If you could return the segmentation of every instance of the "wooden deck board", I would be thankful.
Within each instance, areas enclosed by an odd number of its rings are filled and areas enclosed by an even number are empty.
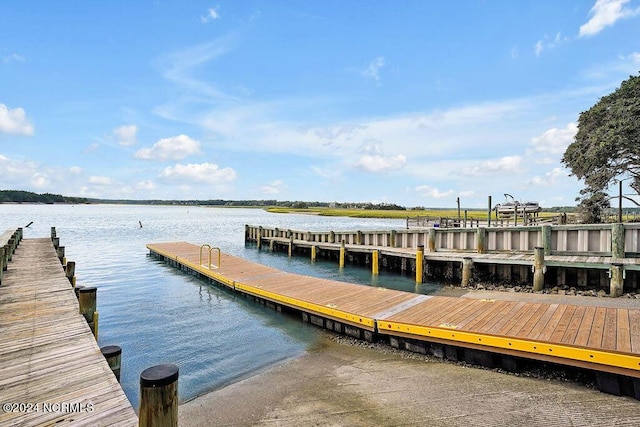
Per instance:
[[[220,277],[238,287],[275,302],[282,302],[306,312],[357,324],[368,319],[385,334],[421,339],[434,339],[457,345],[479,347],[490,346],[490,351],[512,354],[515,350],[519,356],[550,360],[582,367],[586,365],[602,370],[640,377],[640,310],[525,302],[498,301],[437,296],[416,299],[416,294],[283,272],[222,254],[220,269],[203,271],[196,265],[197,270],[213,278]],[[174,259],[173,243],[149,244],[151,252]],[[183,243],[180,247],[182,258],[198,252]],[[512,260],[528,261],[530,256],[526,254],[514,254]],[[487,254],[487,259],[504,255]],[[190,266],[188,259],[183,261]]]
[[[50,239],[23,239],[3,276],[3,281],[0,287],[0,388],[4,402],[63,403],[92,403],[93,411],[62,412],[0,413],[0,425],[46,425],[76,423],[86,425],[111,425],[134,426],[138,423],[135,412],[112,373],[83,317],[79,313],[76,297],[59,261]]]

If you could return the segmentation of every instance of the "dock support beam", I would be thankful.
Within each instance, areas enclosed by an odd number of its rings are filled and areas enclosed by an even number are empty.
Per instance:
[[[622,263],[612,263],[610,270],[610,297],[620,297],[623,293],[624,280],[625,276],[624,268]]]
[[[480,226],[477,230],[476,250],[478,254],[482,254],[486,253],[486,228]]]
[[[462,263],[462,275],[461,286],[468,286],[471,282],[473,275],[473,259],[470,257],[464,257]]]
[[[339,268],[343,268],[345,263],[345,242],[344,238],[341,242],[340,250],[339,255]]]
[[[621,223],[612,224],[612,257],[615,258],[621,259],[625,257],[625,236],[624,225]]]
[[[375,249],[372,253],[372,263],[371,261],[372,267],[372,275],[378,275],[379,273],[379,251]]]
[[[436,232],[435,228],[430,228],[428,232],[427,241],[427,248],[428,252],[436,252]]]
[[[112,345],[100,347],[101,352],[105,358],[108,364],[115,376],[118,382],[120,382],[121,362],[121,356],[122,350],[120,346]]]
[[[420,245],[417,247],[416,256],[416,269],[415,267],[416,275],[416,283],[423,283],[423,274],[424,252],[424,245]]]
[[[533,270],[534,274],[533,283],[533,291],[541,291],[544,286],[544,274],[546,269],[544,259],[544,247],[535,247],[534,252],[534,261]]]
[[[139,427],[172,426],[178,426],[178,387],[179,367],[173,364],[167,364],[163,365],[158,365],[145,369],[140,375],[140,396],[139,419]]]

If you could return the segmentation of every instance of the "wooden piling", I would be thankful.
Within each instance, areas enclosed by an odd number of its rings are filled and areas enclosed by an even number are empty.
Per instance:
[[[486,241],[486,228],[480,226],[477,230],[476,249],[477,254],[482,254],[486,253],[486,246],[487,248]]]
[[[424,245],[420,245],[417,247],[416,256],[416,269],[415,267],[416,275],[416,283],[423,283],[423,274],[424,252]]]
[[[533,282],[533,291],[541,291],[544,286],[544,275],[545,271],[544,254],[544,247],[535,247],[534,254],[534,262],[533,269],[534,273]]]
[[[122,350],[120,346],[114,345],[108,345],[100,348],[101,352],[105,358],[108,364],[115,376],[118,382],[120,382],[121,362],[121,358]]]
[[[178,387],[179,367],[173,364],[164,364],[155,366],[145,369],[140,375],[140,392],[139,427],[174,427],[178,425]]]
[[[551,255],[551,248],[552,242],[551,235],[551,226],[549,225],[542,225],[541,227],[542,241],[542,245],[544,249],[544,256]]]
[[[75,262],[73,261],[68,261],[66,265],[65,275],[73,287],[75,287],[75,281],[76,283],[75,276]]]
[[[340,250],[339,255],[339,268],[343,268],[345,263],[345,242],[344,238],[341,242]]]
[[[620,223],[613,223],[612,226],[612,258],[625,258],[625,237],[624,224]]]
[[[379,273],[379,251],[375,249],[372,253],[371,257],[372,261],[372,275],[378,275]]]
[[[436,252],[436,229],[434,228],[430,228],[428,232],[427,243],[427,248],[428,252]]]
[[[58,258],[60,261],[62,265],[64,265],[66,264],[65,253],[65,247],[63,246],[59,246],[56,251],[57,253]]]
[[[260,249],[261,249],[262,240],[263,228],[264,227],[260,226],[259,227],[257,238],[257,248]]]
[[[51,227],[51,233],[50,235],[51,237],[52,242],[53,240],[56,236],[56,229],[55,227]]]
[[[468,286],[471,282],[473,275],[473,259],[470,257],[464,257],[462,263],[462,275],[461,286]]]
[[[55,249],[57,250],[57,249],[60,245],[60,239],[57,237],[52,237],[52,242]]]
[[[93,323],[94,319],[94,312],[96,311],[97,301],[97,287],[84,287],[78,290],[79,311],[84,317],[93,332],[94,331],[94,327]]]
[[[390,237],[390,242],[389,246],[392,247],[396,247],[397,233],[397,231],[395,230],[391,230]]]
[[[293,240],[293,236],[292,234],[289,238],[288,249],[288,255],[290,258],[293,254],[293,245],[294,247]]]
[[[315,246],[311,246],[311,261],[314,262],[316,261],[317,257],[317,247],[314,245]]]
[[[329,238],[329,242],[331,243],[335,243],[335,233],[334,231],[330,231]]]
[[[624,275],[625,277],[624,267],[622,263],[612,263],[610,270],[610,290],[609,292],[611,297],[618,297],[622,295],[624,286]]]
[[[358,230],[357,229],[356,236],[356,244],[358,245],[362,245],[363,243],[363,235],[362,231]]]
[[[490,227],[491,225],[491,221],[492,203],[492,197],[490,194],[488,197],[488,201],[487,220],[487,227]]]

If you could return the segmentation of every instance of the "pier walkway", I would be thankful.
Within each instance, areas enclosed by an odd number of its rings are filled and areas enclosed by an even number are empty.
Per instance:
[[[303,319],[322,327],[372,341],[375,336],[387,337],[392,344],[403,343],[403,348],[425,351],[439,348],[449,356],[459,349],[519,358],[538,360],[588,369],[597,372],[623,376],[635,391],[636,398],[640,397],[640,309],[572,305],[568,304],[504,301],[420,295],[406,292],[341,282],[289,273],[224,254],[213,248],[181,242],[148,244],[150,252],[180,268],[194,271],[234,290],[262,300],[278,309],[285,307],[301,312]]]
[[[86,321],[79,313],[78,301],[49,238],[22,240],[2,277],[0,288],[0,398],[2,406],[0,413],[0,426],[82,425],[93,426],[138,426],[136,414],[102,354]]]

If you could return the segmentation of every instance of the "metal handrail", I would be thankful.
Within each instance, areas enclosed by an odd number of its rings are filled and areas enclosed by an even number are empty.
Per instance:
[[[217,250],[218,254],[218,263],[216,267],[215,265],[215,268],[219,268],[221,263],[221,252],[220,248],[216,247],[213,247],[207,244],[203,244],[200,248],[200,254],[199,263],[202,267],[204,265],[202,262],[203,250],[205,247],[208,248],[208,262],[207,267],[208,269],[212,269],[212,252],[213,250]]]
[[[211,264],[211,246],[207,244],[202,244],[204,245],[201,245],[200,249],[199,264],[202,265],[202,251],[205,247],[209,248],[209,268]]]

